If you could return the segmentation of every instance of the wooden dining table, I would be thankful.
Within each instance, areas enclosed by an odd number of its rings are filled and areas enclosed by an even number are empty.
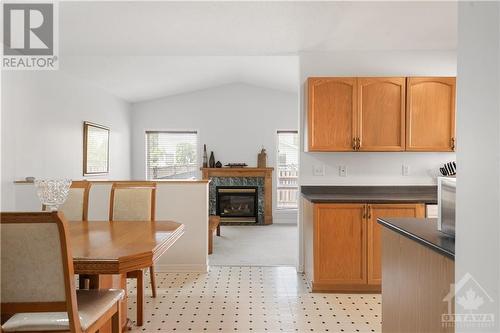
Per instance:
[[[90,277],[90,288],[95,289],[120,288],[126,291],[127,287],[126,280],[126,273],[134,271],[144,269],[150,266],[176,242],[184,234],[184,225],[173,221],[73,221],[68,223],[75,275]],[[127,295],[121,303],[121,323],[124,328],[131,324],[127,319]],[[137,306],[142,308],[144,303],[143,299],[138,299]],[[100,332],[110,331],[111,325],[102,328]],[[137,296],[143,298],[143,294]]]

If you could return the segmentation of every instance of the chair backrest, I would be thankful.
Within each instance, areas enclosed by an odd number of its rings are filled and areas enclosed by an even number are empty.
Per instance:
[[[74,275],[71,252],[68,241],[67,223],[61,213],[55,212],[40,212],[36,213],[0,213],[1,241],[1,315],[10,315],[22,312],[67,312],[70,326],[72,332],[80,331],[80,323],[77,314],[76,294],[73,275]]]
[[[109,219],[111,221],[151,221],[155,219],[156,182],[121,182],[112,184],[110,200]]]
[[[91,184],[89,181],[73,181],[70,188],[68,196],[64,204],[59,207],[59,211],[63,211],[65,218],[69,221],[77,221],[81,220],[85,221],[88,220],[88,205],[89,195]]]

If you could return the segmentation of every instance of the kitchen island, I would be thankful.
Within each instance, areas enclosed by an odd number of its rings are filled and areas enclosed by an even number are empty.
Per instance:
[[[453,301],[449,304],[445,300],[451,291],[451,287],[454,282],[454,263],[455,243],[453,238],[437,230],[437,219],[399,218],[379,218],[378,222],[382,227],[382,332],[453,332],[454,328],[442,320],[454,312]]]

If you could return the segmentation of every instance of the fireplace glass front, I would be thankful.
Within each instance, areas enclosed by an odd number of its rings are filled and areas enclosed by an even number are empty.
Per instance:
[[[217,213],[221,218],[221,222],[239,222],[256,223],[257,221],[258,204],[257,195],[257,187],[231,186],[218,186],[216,189],[217,196],[216,207]]]

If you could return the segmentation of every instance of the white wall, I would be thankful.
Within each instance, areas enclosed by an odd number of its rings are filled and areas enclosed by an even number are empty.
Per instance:
[[[13,181],[32,176],[39,178],[48,177],[66,177],[76,179],[82,179],[83,141],[83,121],[90,121],[110,127],[110,173],[104,177],[112,179],[130,179],[130,107],[128,103],[59,70],[60,71],[3,71],[2,76],[2,122],[1,126],[2,152],[2,210],[12,210],[16,207]]]
[[[225,164],[231,162],[244,162],[251,166],[256,166],[257,156],[262,146],[266,148],[268,155],[268,166],[275,167],[276,133],[278,129],[298,129],[297,104],[297,94],[289,93],[250,85],[237,83],[141,103],[133,104],[132,119],[133,179],[145,179],[145,130],[198,130],[199,148],[199,161],[201,167],[202,150],[203,144],[207,144],[208,155],[212,149],[216,159]],[[284,217],[275,213],[275,222],[279,222]]]
[[[457,161],[459,168],[457,176],[456,249],[456,281],[460,280],[466,273],[470,273],[494,300],[491,304],[487,298],[483,295],[484,304],[475,313],[494,313],[496,326],[491,328],[457,328],[456,332],[500,332],[500,326],[500,105],[500,2],[472,3],[460,2],[459,7],[459,21],[458,66]],[[456,303],[456,313],[464,313],[464,309]]]
[[[341,153],[315,153],[301,152],[301,161],[300,180],[302,185],[344,185],[351,184],[355,185],[366,184],[435,184],[440,164],[455,159],[455,153],[392,153],[353,153],[349,152]],[[332,53],[301,53],[300,58],[300,94],[301,140],[304,145],[307,132],[307,99],[305,93],[307,77],[313,76],[456,76],[456,52],[388,51],[344,51]],[[313,176],[313,165],[325,165],[325,176]],[[338,175],[338,165],[347,165],[348,177],[342,177]],[[410,175],[402,177],[402,164],[410,165]]]
[[[156,220],[171,220],[184,224],[185,230],[184,235],[163,255],[158,260],[155,266],[157,271],[179,271],[206,272],[208,268],[208,237],[208,183],[192,182],[158,182],[156,200]],[[108,220],[111,183],[92,183],[89,199],[89,220]],[[41,207],[34,186],[30,184],[16,184],[14,190],[17,200],[16,211],[39,211]]]

